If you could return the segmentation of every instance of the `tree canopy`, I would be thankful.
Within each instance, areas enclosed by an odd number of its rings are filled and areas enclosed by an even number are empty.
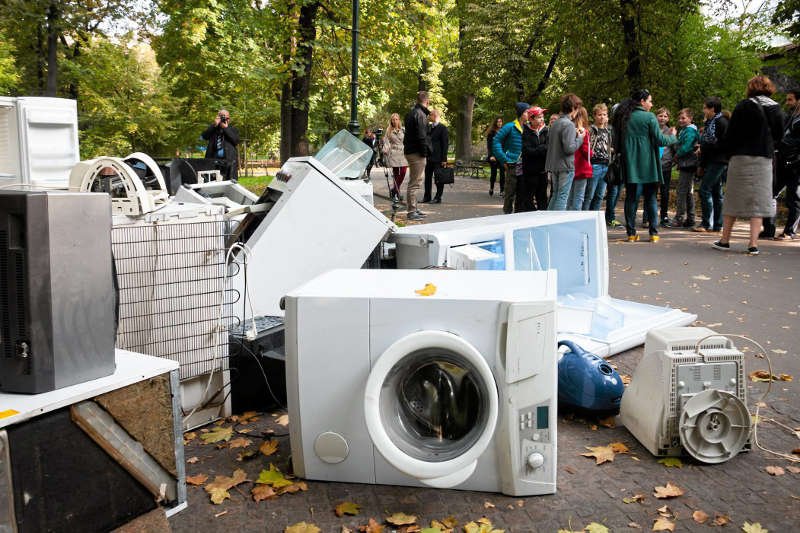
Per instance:
[[[312,152],[349,121],[351,0],[0,0],[0,89],[4,95],[59,95],[78,99],[82,157],[125,154],[136,149],[162,157],[198,147],[200,133],[219,109],[226,107],[247,143],[249,155],[261,158],[280,153],[281,158]],[[574,91],[588,105],[617,101],[635,88],[649,88],[658,106],[699,108],[704,96],[718,95],[728,107],[742,96],[746,80],[762,68],[762,57],[780,37],[800,39],[800,5],[797,0],[755,3],[749,0],[593,0],[524,2],[463,0],[360,1],[358,121],[362,127],[385,127],[392,112],[406,113],[419,89],[427,89],[454,133],[459,157],[469,157],[485,127],[496,115],[511,118],[515,101],[523,100],[555,111],[560,95]],[[786,76],[798,75],[787,65]]]

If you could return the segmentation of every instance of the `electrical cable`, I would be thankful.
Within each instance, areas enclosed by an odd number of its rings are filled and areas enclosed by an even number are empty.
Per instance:
[[[781,452],[771,450],[761,445],[758,439],[758,428],[761,418],[759,413],[760,409],[771,390],[773,380],[772,363],[765,349],[756,341],[743,335],[737,334],[716,333],[704,337],[698,340],[695,346],[695,353],[701,356],[700,344],[704,341],[710,338],[718,336],[739,338],[752,343],[760,350],[767,362],[769,377],[766,389],[762,395],[756,403],[756,408],[753,423],[753,443],[761,450],[768,453],[782,458],[794,463],[800,463],[800,458]],[[772,422],[779,426],[784,428],[793,433],[794,430],[772,419],[765,419],[764,421]]]

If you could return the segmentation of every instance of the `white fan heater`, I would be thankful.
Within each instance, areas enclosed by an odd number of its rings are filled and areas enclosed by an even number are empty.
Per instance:
[[[721,463],[750,448],[751,419],[746,404],[745,370],[742,352],[736,349],[731,340],[707,328],[697,327],[673,327],[653,330],[647,334],[644,354],[621,401],[620,418],[629,431],[653,454],[659,456],[678,456],[685,452],[702,463]]]

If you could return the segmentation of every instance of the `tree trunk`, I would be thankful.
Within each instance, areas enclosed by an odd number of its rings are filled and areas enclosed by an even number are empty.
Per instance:
[[[620,6],[621,24],[623,32],[623,41],[627,59],[627,64],[625,76],[629,83],[629,87],[631,91],[640,89],[642,84],[641,59],[639,48],[638,36],[639,30],[637,23],[635,0],[620,0]]]
[[[456,160],[467,161],[472,160],[472,127],[475,98],[474,94],[468,94],[463,96],[460,108],[458,112],[458,116],[456,132]]]
[[[310,79],[313,63],[313,48],[316,36],[316,18],[320,5],[319,1],[301,6],[298,21],[298,35],[295,53],[301,66],[300,70],[293,70],[289,80],[282,89],[281,102],[281,161],[283,162],[290,157],[309,155],[309,144],[307,134],[309,105]]]
[[[45,93],[46,96],[55,97],[57,93],[58,71],[57,44],[58,46],[58,29],[57,27],[59,16],[58,10],[56,2],[51,2],[48,8],[47,15],[47,83]]]

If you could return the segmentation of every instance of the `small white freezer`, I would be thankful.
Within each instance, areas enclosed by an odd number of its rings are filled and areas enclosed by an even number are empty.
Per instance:
[[[613,298],[609,294],[609,264],[606,226],[601,212],[571,211],[559,212],[539,211],[418,225],[398,229],[394,235],[398,268],[424,268],[434,266],[445,266],[458,269],[541,271],[554,268],[558,273],[558,296],[557,329],[559,339],[573,340],[584,348],[604,358],[642,344],[649,329],[691,324],[698,316],[675,309]]]

